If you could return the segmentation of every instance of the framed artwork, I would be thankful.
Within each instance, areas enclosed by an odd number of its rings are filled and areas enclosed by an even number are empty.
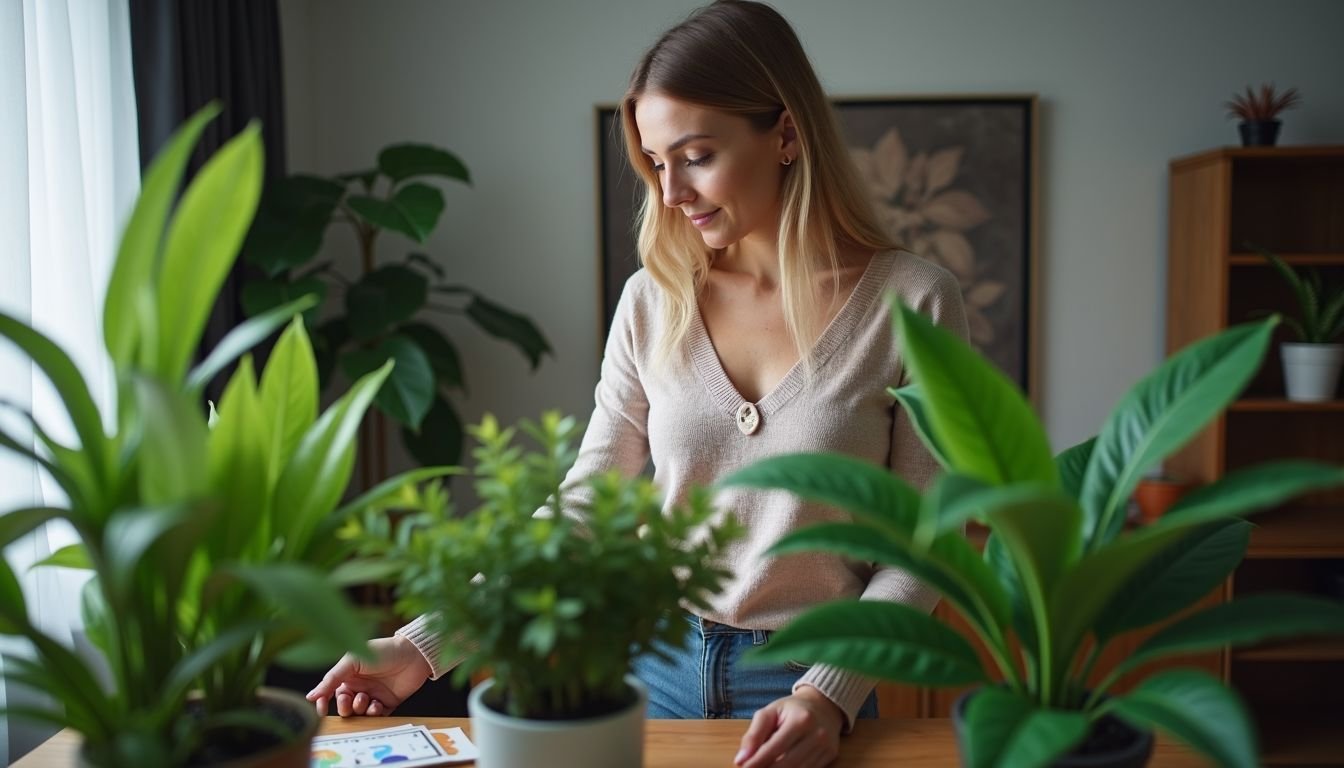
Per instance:
[[[880,219],[892,236],[906,248],[949,269],[957,278],[963,291],[972,343],[1037,401],[1037,147],[1037,98],[1033,95],[844,98],[833,101],[850,154],[871,194]],[[614,105],[597,107],[597,135],[601,326],[604,340],[625,280],[638,269],[634,232],[635,213],[644,190],[625,158]]]

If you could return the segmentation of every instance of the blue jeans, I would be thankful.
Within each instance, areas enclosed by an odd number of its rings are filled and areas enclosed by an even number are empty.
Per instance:
[[[683,648],[658,646],[673,658],[669,663],[651,653],[635,658],[632,672],[649,688],[648,719],[750,719],[757,710],[778,699],[790,695],[794,684],[808,668],[792,662],[778,665],[741,664],[741,657],[746,651],[767,641],[771,633],[765,630],[740,629],[684,614],[671,620],[687,622],[688,635]],[[876,693],[869,696],[858,713],[859,718],[877,718]]]

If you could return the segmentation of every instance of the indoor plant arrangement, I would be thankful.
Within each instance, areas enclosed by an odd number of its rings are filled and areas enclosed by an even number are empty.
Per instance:
[[[93,766],[203,765],[250,758],[269,765],[307,766],[318,719],[311,705],[296,694],[259,689],[267,666],[276,661],[328,662],[343,652],[366,653],[367,627],[343,596],[342,587],[375,573],[377,564],[344,561],[349,549],[332,534],[338,521],[398,490],[403,477],[340,507],[354,459],[353,435],[391,364],[369,373],[319,417],[315,360],[298,313],[313,302],[302,297],[234,328],[198,366],[191,365],[209,310],[242,242],[261,191],[262,153],[257,125],[244,130],[210,159],[174,204],[188,156],[218,107],[211,105],[186,122],[151,166],[120,246],[105,297],[103,323],[105,345],[116,375],[115,404],[101,412],[74,363],[55,343],[13,318],[0,314],[0,336],[27,354],[59,393],[79,441],[63,445],[25,413],[38,447],[0,430],[0,444],[40,465],[67,496],[66,504],[15,510],[0,516],[0,544],[8,544],[48,521],[68,521],[79,540],[38,565],[83,568],[93,572],[81,595],[86,631],[102,659],[83,659],[31,623],[17,577],[7,563],[0,565],[0,633],[27,639],[33,651],[5,657],[5,674],[14,682],[48,694],[55,705],[8,709],[8,714],[72,728],[82,736],[81,760]],[[247,350],[288,323],[258,380]],[[201,399],[204,385],[237,360],[217,410]]]
[[[328,177],[297,174],[267,186],[243,256],[266,274],[245,284],[242,299],[246,314],[256,315],[306,293],[325,299],[330,283],[339,287],[344,304],[307,312],[324,388],[329,388],[336,365],[351,380],[378,367],[389,358],[397,361],[396,367],[375,400],[375,410],[401,425],[403,444],[422,465],[458,463],[463,437],[461,421],[447,393],[466,390],[467,384],[456,347],[427,315],[463,316],[487,333],[518,347],[535,369],[551,348],[538,327],[525,316],[497,304],[471,288],[448,281],[442,265],[423,253],[412,252],[399,262],[382,262],[375,247],[383,232],[395,232],[420,245],[428,242],[446,205],[441,190],[426,181],[435,178],[471,183],[468,169],[457,156],[436,146],[397,143],[379,151],[375,168]],[[360,274],[353,280],[329,261],[313,264],[329,225],[349,226],[358,244]],[[385,460],[383,420],[365,429],[364,448]],[[368,486],[385,468],[364,477]]]
[[[1052,458],[1044,430],[1017,388],[965,343],[903,306],[897,310],[898,337],[913,384],[892,391],[945,471],[923,495],[883,469],[841,456],[800,454],[769,459],[725,478],[723,484],[785,489],[849,511],[855,521],[806,528],[777,542],[775,553],[820,549],[903,567],[942,593],[984,645],[997,668],[991,675],[962,633],[919,610],[890,603],[843,601],[816,607],[773,636],[758,656],[764,659],[826,662],[888,680],[936,686],[983,685],[959,702],[961,752],[967,766],[1071,764],[1063,757],[1116,729],[1127,736],[1114,763],[1090,754],[1088,765],[1143,765],[1155,726],[1222,765],[1253,766],[1256,758],[1251,726],[1238,697],[1206,673],[1180,669],[1147,675],[1131,692],[1117,693],[1112,684],[1155,659],[1304,634],[1344,632],[1344,605],[1304,596],[1259,594],[1190,614],[1161,629],[1112,670],[1096,667],[1103,650],[1118,634],[1168,620],[1222,584],[1246,553],[1250,525],[1237,516],[1281,502],[1306,491],[1344,485],[1344,468],[1291,460],[1241,469],[1190,493],[1156,523],[1126,532],[1123,526],[1125,504],[1143,472],[1188,440],[1233,399],[1257,369],[1277,320],[1239,326],[1185,348],[1136,385],[1115,409],[1097,436]],[[991,531],[982,557],[961,531],[972,518]]]
[[[385,513],[367,512],[362,525],[345,528],[343,535],[363,542],[362,551],[396,566],[397,609],[407,617],[431,612],[445,638],[443,659],[462,659],[453,674],[459,683],[486,667],[494,677],[471,690],[469,704],[481,767],[543,765],[555,768],[625,768],[642,764],[644,689],[630,673],[631,659],[662,644],[681,644],[688,624],[675,618],[680,605],[702,609],[730,575],[720,564],[724,546],[740,533],[734,518],[717,519],[704,489],[666,510],[649,478],[625,479],[613,472],[561,490],[582,431],[576,420],[549,411],[536,423],[523,421],[521,428],[537,446],[529,451],[515,444],[516,428],[503,429],[490,415],[469,431],[477,441],[475,483],[481,506],[464,516],[454,516],[444,492],[431,484],[414,503],[422,509],[393,524]],[[564,514],[552,514],[563,499]]]
[[[1281,347],[1287,398],[1296,401],[1324,401],[1334,399],[1341,369],[1344,365],[1344,344],[1340,340],[1344,335],[1344,284],[1329,285],[1324,282],[1319,271],[1313,268],[1302,275],[1276,254],[1263,248],[1255,248],[1291,287],[1298,305],[1299,317],[1285,317],[1284,322],[1298,342],[1285,342]]]
[[[1281,123],[1277,118],[1278,114],[1299,104],[1300,96],[1295,87],[1277,95],[1272,84],[1264,83],[1258,91],[1247,85],[1244,93],[1235,94],[1225,105],[1229,111],[1229,116],[1241,119],[1238,127],[1243,146],[1274,146]]]

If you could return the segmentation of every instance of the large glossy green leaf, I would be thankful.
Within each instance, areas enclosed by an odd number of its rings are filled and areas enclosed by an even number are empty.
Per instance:
[[[983,555],[984,562],[1004,594],[1009,609],[1010,623],[1019,637],[1021,649],[1029,664],[1037,663],[1039,643],[1036,626],[1015,564],[1001,536],[991,533],[986,540]]]
[[[916,434],[934,459],[947,471],[952,467],[943,448],[937,442],[929,416],[922,389],[919,384],[909,384],[900,388],[890,387],[886,391],[894,397],[904,410],[906,418],[909,418]]]
[[[1147,469],[1182,445],[1237,396],[1259,366],[1275,323],[1273,319],[1262,323],[1241,325],[1193,344],[1179,352],[1134,386],[1112,413],[1098,436],[1079,497],[1085,512],[1084,537],[1089,549],[1096,549],[1114,538],[1123,527],[1125,506],[1138,481]]]
[[[434,146],[413,144],[398,144],[387,147],[380,152],[378,159],[378,167],[381,172],[397,183],[409,177],[430,175],[451,178],[470,184],[469,171],[460,159],[452,153]]]
[[[726,488],[739,487],[785,490],[808,500],[840,508],[854,516],[911,535],[919,515],[920,497],[914,489],[887,469],[849,456],[827,453],[779,455],[762,460],[722,478],[717,485]]]
[[[244,284],[241,296],[241,303],[244,314],[251,318],[256,318],[264,314],[271,314],[278,309],[306,296],[312,296],[316,299],[303,313],[305,320],[310,323],[317,322],[319,309],[328,292],[328,285],[316,276],[308,276],[289,281],[282,277],[254,280]]]
[[[436,395],[418,433],[406,428],[401,431],[403,443],[417,462],[426,465],[437,465],[456,464],[461,462],[464,431],[461,419],[451,401],[441,395]]]
[[[154,379],[140,377],[135,380],[135,391],[143,421],[138,475],[142,502],[152,507],[203,498],[207,488],[207,451],[208,429],[204,415],[179,393],[169,390]]]
[[[393,362],[389,361],[377,371],[363,377],[339,400],[323,413],[303,437],[296,452],[280,475],[275,494],[276,535],[284,539],[286,551],[293,553],[305,551],[311,534],[322,518],[334,510],[345,490],[353,467],[354,442],[360,422],[378,390],[392,370]]]
[[[1344,605],[1339,601],[1293,593],[1257,593],[1214,606],[1169,625],[1147,640],[1117,668],[1117,674],[1161,657],[1297,637],[1326,635],[1344,636]]]
[[[1031,482],[1051,487],[1059,485],[1058,473],[1043,429],[1018,387],[967,344],[918,313],[897,303],[893,310],[901,352],[912,379],[922,387],[930,429],[953,469],[992,484]]]
[[[442,193],[434,187],[420,183],[410,183],[397,190],[392,199],[387,200],[369,196],[349,196],[346,204],[365,221],[375,226],[398,232],[420,243],[426,242],[436,225],[445,205]]]
[[[1230,515],[1246,514],[1275,506],[1304,493],[1338,487],[1344,484],[1344,467],[1308,461],[1275,461],[1229,473],[1212,484],[1198,488],[1185,495],[1158,523],[1164,525],[1185,524],[1189,522],[1224,518]]]
[[[207,319],[222,284],[236,258],[254,214],[260,194],[264,162],[259,124],[252,123],[215,153],[187,187],[168,226],[161,270],[157,281],[158,303],[159,355],[157,372],[170,382],[180,382],[197,347]]]
[[[396,366],[379,391],[375,401],[380,409],[399,423],[418,431],[432,404],[435,394],[435,377],[429,361],[418,345],[407,337],[393,335],[384,339],[373,349],[353,349],[340,358],[342,369],[348,378],[354,379],[375,370],[391,359]]]
[[[144,319],[136,308],[143,300],[154,305],[155,275],[158,271],[161,243],[167,220],[190,155],[207,123],[217,115],[222,107],[216,102],[212,102],[198,111],[171,136],[143,176],[140,193],[122,238],[105,297],[103,315],[103,333],[107,349],[116,369],[123,372],[132,364],[144,329],[138,325]],[[139,298],[142,293],[149,294],[147,299]],[[157,330],[151,330],[151,338],[157,335]]]
[[[541,357],[553,351],[539,328],[526,316],[513,312],[476,294],[466,308],[467,315],[485,332],[512,344],[527,357],[534,371],[540,363]]]
[[[1060,453],[1056,458],[1056,463],[1059,469],[1062,486],[1067,494],[1075,498],[1080,498],[1083,481],[1096,441],[1093,437]]]
[[[33,568],[48,566],[60,567],[81,570],[92,570],[93,566],[86,548],[82,543],[76,542],[64,546],[42,559],[33,564]]]
[[[286,270],[309,262],[320,249],[326,229],[345,191],[344,185],[328,179],[300,174],[281,179],[266,185],[257,213],[244,245],[244,259],[262,268],[268,276],[275,277]]]
[[[975,692],[966,704],[965,724],[960,741],[965,765],[969,768],[996,768],[1000,766],[1049,766],[1085,739],[1090,726],[1087,716],[1080,712],[1037,708],[1034,703],[1009,691],[987,686]]]
[[[459,389],[465,392],[466,388],[461,362],[455,346],[438,328],[422,323],[409,323],[399,327],[395,333],[411,339],[425,352],[439,384],[450,389]]]
[[[1245,708],[1236,695],[1210,676],[1191,670],[1172,670],[1159,673],[1143,681],[1130,693],[1110,699],[1102,705],[1101,711],[1113,712],[1133,725],[1145,729],[1158,728],[1193,748],[1218,765],[1233,768],[1254,768],[1258,763],[1252,725]]]
[[[428,280],[423,274],[402,265],[389,265],[370,272],[348,290],[346,296],[347,322],[354,338],[361,340],[373,339],[397,324],[407,321],[424,306],[428,295]]]
[[[226,366],[267,338],[297,314],[318,304],[321,297],[309,294],[248,319],[234,328],[218,343],[205,360],[188,374],[188,387],[195,392],[203,387]]]
[[[279,438],[275,432],[284,421],[268,418],[259,393],[250,356],[245,356],[222,394],[217,422],[209,436],[209,462],[210,484],[215,496],[224,507],[207,542],[214,562],[243,558],[250,554],[260,555],[271,539],[269,527],[271,495],[280,465],[274,456]]]
[[[303,322],[296,317],[284,331],[271,353],[261,377],[259,396],[261,415],[260,420],[268,432],[269,484],[273,484],[292,456],[302,437],[316,420],[318,409],[318,381],[315,357]]]
[[[1127,630],[1149,626],[1193,604],[1223,583],[1244,557],[1249,542],[1251,525],[1242,520],[1214,521],[1193,529],[1157,555],[1143,568],[1137,571],[1099,614],[1094,631],[1100,641],[1104,642]]]
[[[962,685],[986,681],[987,675],[973,649],[960,634],[923,612],[902,604],[874,601],[843,600],[824,604],[808,611],[774,634],[766,645],[752,652],[750,656],[761,661],[776,662],[795,661],[829,664],[871,676],[898,682],[933,685]]]
[[[333,651],[367,654],[367,629],[359,616],[325,574],[313,568],[292,563],[275,562],[262,564],[234,564],[225,569],[246,584],[275,609],[276,615],[307,629],[308,636],[326,643]]]

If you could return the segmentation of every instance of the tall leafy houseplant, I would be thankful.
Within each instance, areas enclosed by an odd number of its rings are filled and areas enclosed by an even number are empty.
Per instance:
[[[404,446],[422,464],[450,464],[459,461],[464,431],[448,393],[467,390],[467,381],[455,344],[426,316],[433,314],[465,317],[487,333],[519,348],[534,370],[551,347],[531,319],[491,301],[470,287],[449,281],[445,269],[432,257],[413,251],[399,261],[383,261],[375,249],[384,232],[397,233],[422,246],[429,240],[445,207],[443,193],[426,180],[435,178],[470,183],[469,171],[456,155],[434,146],[397,143],[380,151],[375,168],[328,177],[295,174],[268,187],[245,247],[245,258],[266,275],[243,286],[244,311],[254,316],[303,294],[314,294],[325,300],[331,283],[341,289],[341,303],[322,312],[317,307],[308,312],[321,379],[328,388],[337,365],[352,380],[394,359],[397,365],[375,399],[375,409],[401,426]],[[348,226],[359,246],[360,275],[352,281],[329,261],[313,263],[330,225]],[[383,454],[382,420],[366,431],[365,446]]]
[[[536,443],[530,450],[516,443],[516,429],[504,429],[490,416],[471,432],[478,442],[475,486],[481,506],[462,517],[454,515],[441,491],[427,492],[422,511],[393,526],[386,516],[372,512],[344,534],[363,542],[363,551],[395,568],[398,611],[409,617],[431,612],[445,638],[444,659],[462,659],[454,674],[460,683],[479,670],[489,669],[494,679],[472,692],[473,736],[482,748],[482,765],[621,766],[639,765],[643,706],[629,675],[632,658],[659,643],[681,644],[688,624],[673,616],[683,602],[707,610],[706,598],[718,592],[729,575],[720,565],[724,546],[741,532],[732,517],[718,522],[704,490],[665,511],[659,495],[648,478],[625,479],[612,472],[564,492],[565,515],[550,514],[561,505],[561,484],[582,433],[574,419],[547,412],[539,423],[523,422],[521,429]],[[605,751],[601,735],[573,750],[555,741],[570,724],[594,718],[607,721],[634,710],[618,740],[631,748],[632,755]],[[504,718],[557,721],[554,726],[504,731],[490,726]],[[535,753],[519,754],[530,734],[551,733]]]
[[[1259,594],[1190,614],[1164,627],[1111,670],[1096,667],[1102,652],[1119,634],[1168,620],[1222,583],[1245,556],[1251,526],[1239,517],[1305,492],[1344,484],[1344,468],[1290,460],[1241,469],[1186,496],[1156,523],[1128,532],[1123,527],[1126,502],[1144,471],[1188,440],[1231,401],[1253,375],[1267,347],[1275,320],[1240,326],[1187,347],[1133,387],[1109,417],[1099,435],[1052,458],[1044,430],[1016,387],[958,339],[903,306],[896,311],[898,338],[914,383],[892,391],[945,471],[924,495],[882,469],[836,455],[790,455],[767,460],[724,479],[724,484],[783,489],[848,510],[854,522],[819,525],[793,533],[774,545],[777,554],[816,549],[901,566],[941,592],[988,650],[996,668],[991,674],[962,634],[927,614],[902,605],[851,601],[830,603],[808,612],[773,637],[760,657],[825,662],[894,681],[937,686],[985,684],[965,705],[961,747],[968,766],[1037,766],[1050,764],[1085,741],[1096,724],[1111,715],[1141,731],[1159,728],[1224,766],[1252,766],[1256,763],[1252,728],[1237,696],[1204,673],[1183,669],[1151,674],[1126,694],[1112,689],[1118,678],[1156,659],[1303,634],[1344,632],[1344,605],[1304,596]],[[974,518],[991,531],[982,557],[963,535],[963,524]]]
[[[1344,284],[1331,285],[1324,281],[1319,270],[1313,268],[1301,274],[1274,252],[1248,244],[1259,252],[1291,289],[1297,303],[1298,317],[1286,317],[1285,322],[1298,341],[1283,343],[1281,347],[1286,393],[1289,400],[1311,402],[1332,400],[1336,396],[1340,373],[1344,364]]]
[[[219,107],[210,106],[185,123],[150,167],[120,245],[104,303],[103,338],[116,375],[115,406],[101,412],[72,360],[52,341],[13,317],[0,314],[0,336],[26,353],[58,392],[78,438],[74,444],[62,443],[24,412],[36,444],[0,430],[0,444],[39,465],[64,491],[65,503],[11,511],[0,517],[0,544],[9,544],[47,521],[70,523],[79,539],[41,565],[85,568],[93,573],[81,596],[88,636],[103,658],[81,659],[31,622],[18,580],[8,564],[0,564],[0,632],[28,640],[32,653],[5,657],[5,676],[50,697],[52,704],[11,708],[7,714],[72,728],[83,737],[82,758],[96,766],[167,766],[208,764],[272,748],[290,753],[291,765],[306,765],[316,718],[309,705],[296,695],[258,694],[266,667],[277,660],[312,662],[366,649],[364,624],[343,597],[342,587],[371,575],[369,563],[346,564],[344,545],[332,534],[339,521],[398,489],[403,477],[341,507],[354,458],[354,435],[363,414],[391,369],[390,363],[360,378],[351,390],[318,417],[315,361],[302,323],[295,316],[314,301],[303,296],[239,325],[199,365],[191,365],[209,310],[242,242],[261,190],[262,152],[257,125],[244,130],[212,157],[173,205],[190,152]],[[201,389],[233,361],[239,361],[217,409],[209,418]],[[259,377],[246,350],[288,324]],[[99,684],[98,667],[110,671],[110,688]]]

